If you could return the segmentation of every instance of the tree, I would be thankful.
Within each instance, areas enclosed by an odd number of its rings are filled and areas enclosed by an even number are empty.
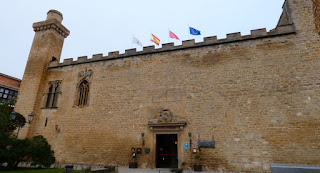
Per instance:
[[[14,131],[15,130],[20,126],[21,129],[24,125],[25,125],[26,121],[23,115],[16,113],[16,117],[14,120],[10,120],[10,115],[13,109],[11,106],[14,102],[14,100],[12,100],[8,102],[4,101],[0,101],[0,139],[10,137]]]
[[[4,161],[8,163],[7,167],[10,168],[16,168],[20,162],[24,160],[25,156],[29,155],[30,153],[30,140],[26,139],[20,140],[22,139],[11,138],[9,145],[8,145],[4,151],[4,156],[5,160]]]
[[[48,167],[55,162],[54,152],[55,151],[51,150],[51,146],[49,145],[47,141],[43,136],[39,135],[34,137],[33,138],[31,142],[31,151],[30,155],[34,165],[38,165],[36,164],[43,165],[44,167]]]
[[[15,120],[10,120],[10,115],[13,109],[11,106],[14,102],[14,100],[12,100],[8,102],[4,101],[0,101],[0,163],[8,162],[8,167],[15,167],[20,161],[23,157],[23,156],[26,152],[25,149],[27,148],[20,146],[27,146],[28,140],[17,140],[15,135],[14,137],[13,133],[15,129],[16,130],[20,125],[20,128],[24,126],[26,122],[25,118],[20,114],[16,112],[16,116]]]
[[[12,168],[16,168],[21,161],[31,161],[35,165],[39,164],[45,167],[48,167],[55,162],[54,152],[51,148],[46,139],[41,135],[33,137],[32,139],[18,139],[14,132],[20,126],[21,129],[25,125],[26,121],[22,114],[16,113],[16,117],[14,120],[10,120],[10,115],[12,111],[12,107],[9,105],[13,105],[13,102],[11,100],[10,102],[0,101],[0,163],[8,163],[7,167]]]

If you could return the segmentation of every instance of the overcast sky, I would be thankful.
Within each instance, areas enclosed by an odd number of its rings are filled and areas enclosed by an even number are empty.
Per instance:
[[[203,37],[213,36],[217,34],[218,38],[225,38],[227,33],[240,32],[244,35],[248,35],[252,29],[267,28],[268,31],[275,28],[281,14],[284,0],[174,0],[162,0],[158,1],[150,0],[118,0],[114,1],[100,0],[0,0],[0,49],[1,53],[0,60],[0,72],[15,77],[22,79],[25,67],[34,35],[32,23],[45,20],[47,13],[50,9],[55,9],[61,12],[64,18],[63,25],[70,30],[70,35],[65,40],[61,60],[72,57],[75,61],[79,56],[87,56],[91,58],[93,54],[102,53],[107,56],[108,52],[117,51],[123,52],[127,49],[135,47],[138,51],[143,49],[138,46],[132,46],[132,37],[133,35],[141,41],[144,46],[155,45],[150,42],[151,32],[161,40],[161,44],[169,42],[173,42],[178,46],[182,41],[168,40],[168,29],[174,32],[181,40],[194,39],[198,42],[203,41]],[[201,31],[201,36],[192,36],[188,34],[188,25],[193,27]]]

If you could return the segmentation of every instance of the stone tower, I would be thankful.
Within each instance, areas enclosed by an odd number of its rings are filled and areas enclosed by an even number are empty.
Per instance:
[[[20,113],[25,116],[26,120],[31,112],[35,115],[34,119],[37,119],[38,112],[35,111],[35,107],[39,102],[39,89],[41,85],[47,85],[43,81],[45,79],[49,63],[52,61],[59,61],[61,55],[64,39],[69,35],[70,31],[61,24],[63,17],[59,11],[55,10],[51,10],[47,13],[47,17],[45,21],[38,22],[33,24],[33,28],[35,32],[34,40],[33,41],[24,73],[23,78],[19,92],[18,98],[19,98],[15,108],[15,111]],[[27,124],[19,134],[19,138],[28,137],[28,132],[31,130]]]

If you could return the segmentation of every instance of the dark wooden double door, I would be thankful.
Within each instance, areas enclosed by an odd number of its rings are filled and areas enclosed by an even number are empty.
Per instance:
[[[156,167],[159,168],[177,168],[178,166],[178,148],[177,134],[157,134],[156,137]]]

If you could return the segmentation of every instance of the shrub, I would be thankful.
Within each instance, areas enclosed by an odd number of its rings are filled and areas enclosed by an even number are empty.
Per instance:
[[[47,141],[43,136],[39,135],[32,138],[31,143],[30,157],[34,165],[38,165],[37,164],[41,165],[45,167],[48,167],[55,162],[54,152],[55,151],[51,150],[51,146],[49,145]]]
[[[170,170],[172,171],[170,172],[177,173],[183,173],[183,169],[181,168],[174,168]]]
[[[22,161],[31,159],[34,165],[38,164],[45,167],[48,167],[55,162],[54,152],[51,148],[46,139],[42,136],[36,136],[31,139],[18,139],[14,132],[17,128],[21,128],[25,125],[26,121],[23,115],[16,113],[16,117],[14,120],[10,120],[10,115],[12,111],[12,101],[8,102],[0,101],[0,164],[6,162],[8,163],[7,167],[12,168],[16,168],[18,164]]]

